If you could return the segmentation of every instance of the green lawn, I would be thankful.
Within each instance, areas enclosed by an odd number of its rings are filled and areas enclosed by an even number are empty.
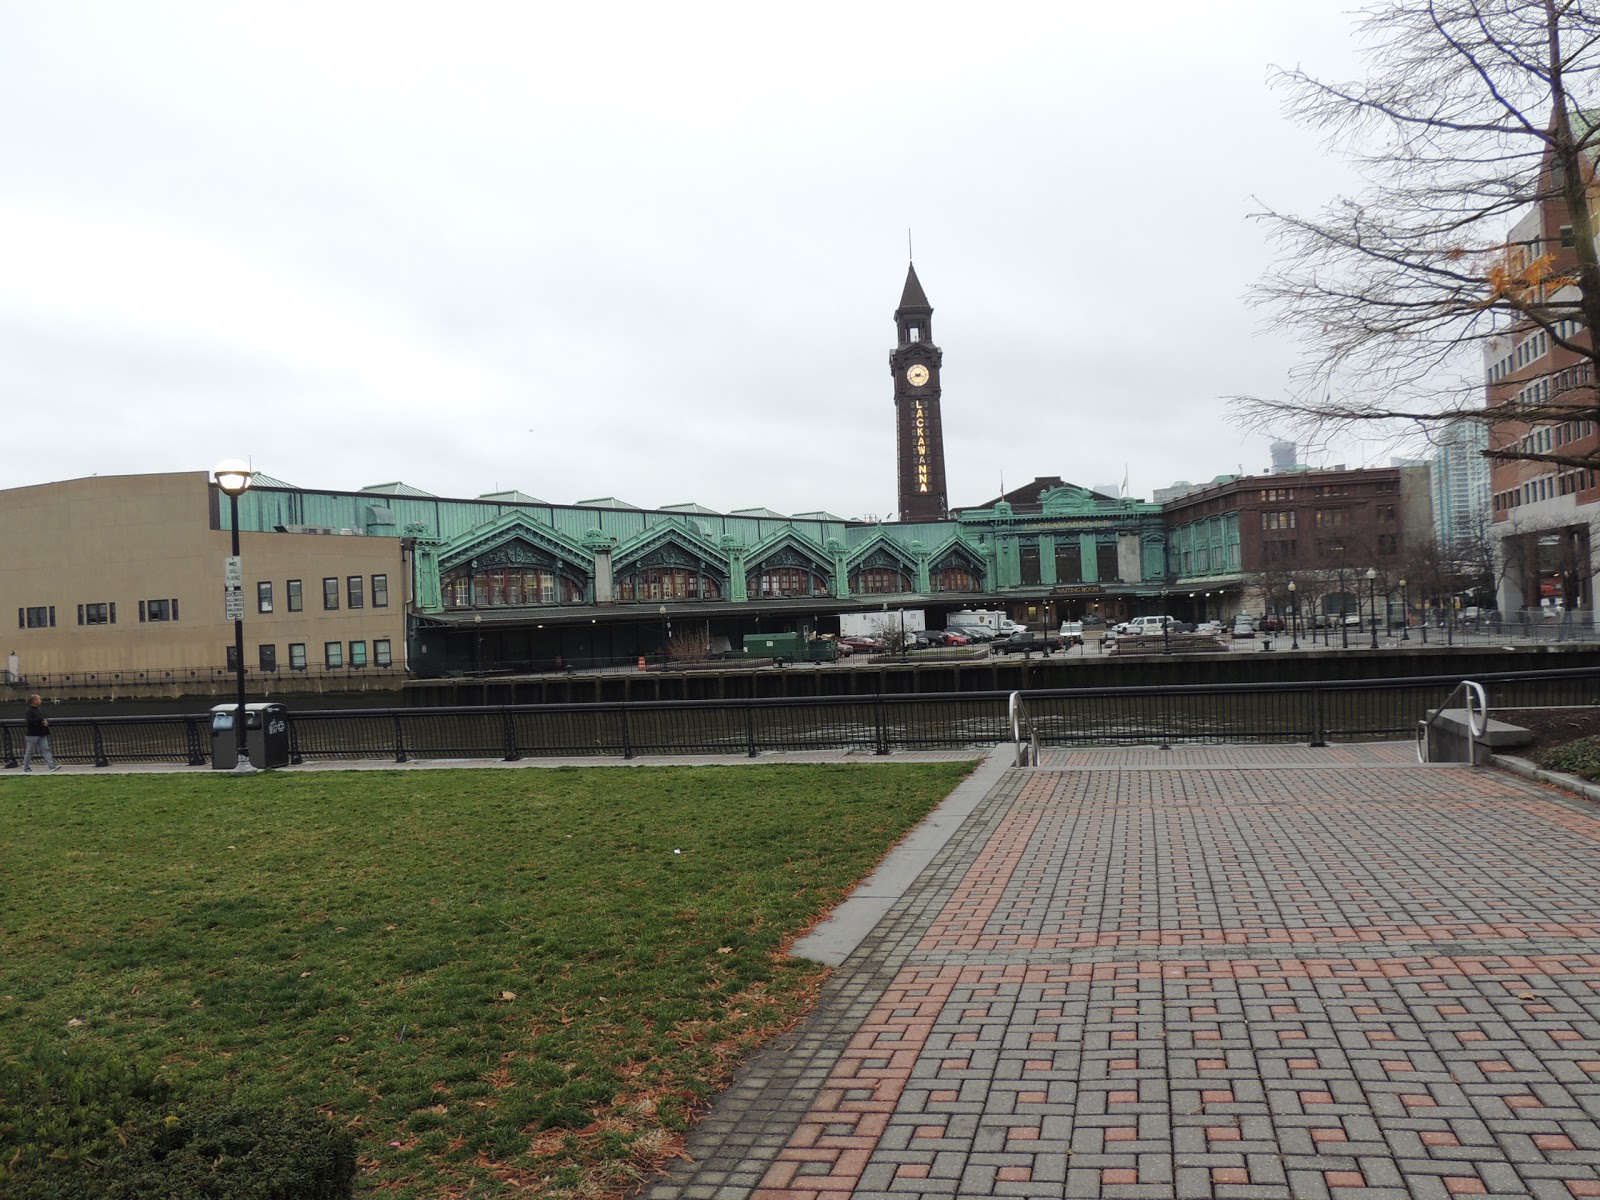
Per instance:
[[[244,779],[215,775],[0,778],[0,1024],[9,1054],[34,1037],[143,1060],[186,1087],[231,1088],[239,1101],[314,1108],[357,1133],[364,1170],[358,1193],[421,1197],[502,1195],[526,1186],[555,1195],[615,1189],[667,1152],[737,1059],[804,1010],[822,970],[784,958],[779,949],[861,879],[894,841],[944,797],[973,764],[849,765],[268,774]]]

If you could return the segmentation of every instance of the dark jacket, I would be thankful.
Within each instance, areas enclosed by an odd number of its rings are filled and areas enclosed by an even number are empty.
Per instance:
[[[39,706],[31,706],[27,709],[26,720],[26,736],[33,737],[49,736],[48,722]]]

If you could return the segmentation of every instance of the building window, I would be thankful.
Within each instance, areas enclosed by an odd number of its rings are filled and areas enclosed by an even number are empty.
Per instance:
[[[287,608],[289,612],[298,612],[303,611],[303,592],[302,581],[298,579],[291,579],[286,582],[287,594]]]
[[[944,568],[934,573],[932,580],[934,592],[974,592],[978,590],[976,579],[970,571],[962,568]]]
[[[276,648],[274,644],[259,644],[258,649],[258,660],[261,671],[275,674],[277,668],[276,661]]]
[[[373,644],[374,665],[382,667],[392,666],[391,649],[391,643],[389,639],[376,639]]]
[[[856,594],[894,594],[911,591],[910,580],[904,573],[892,568],[869,568],[860,571],[851,579],[850,590]]]
[[[721,599],[719,581],[697,570],[686,568],[662,568],[650,567],[640,569],[621,578],[618,582],[617,596],[619,601],[684,600],[692,599],[713,600]]]
[[[324,577],[322,581],[324,596],[324,610],[338,610],[340,606],[339,601],[339,582],[337,577]]]
[[[225,662],[227,671],[231,673],[236,673],[239,668],[239,659],[236,645],[226,645],[225,652]]]
[[[1096,546],[1097,570],[1098,578],[1102,581],[1119,580],[1119,574],[1117,546],[1113,543],[1101,543]]]
[[[1075,539],[1069,544],[1064,545],[1058,540],[1055,551],[1056,578],[1057,584],[1070,584],[1082,581],[1082,562],[1080,545]]]
[[[1037,545],[1021,547],[1019,564],[1020,572],[1020,584],[1027,586],[1037,586],[1041,583],[1040,562],[1040,553]]]
[[[289,664],[291,670],[305,671],[307,665],[306,652],[306,646],[302,643],[293,643],[288,646],[289,654]]]
[[[273,612],[273,584],[269,581],[262,581],[257,584],[258,613],[269,614]]]
[[[371,589],[372,607],[377,608],[383,608],[388,606],[387,574],[374,574],[371,579]]]
[[[19,608],[19,628],[52,628],[56,626],[55,610],[54,606],[36,606],[34,607]]]
[[[776,568],[747,576],[747,592],[753,598],[805,597],[827,595],[826,581],[823,577],[803,568]]]
[[[139,601],[139,620],[153,622],[177,621],[178,617],[178,601],[174,599],[152,599]]]
[[[1396,506],[1392,504],[1379,504],[1375,506],[1375,513],[1377,520],[1385,522],[1393,522],[1396,518]]]
[[[350,666],[354,668],[366,667],[367,663],[367,642],[363,641],[350,641],[349,646],[349,656]]]
[[[114,624],[116,616],[114,601],[96,603],[82,604],[78,606],[78,625],[95,625]]]
[[[324,652],[325,658],[325,666],[331,669],[343,667],[343,650],[342,643],[337,641],[325,642]]]
[[[351,610],[364,608],[364,581],[362,576],[355,575],[347,578],[347,596],[348,606]]]
[[[547,604],[575,605],[584,603],[584,585],[577,580],[547,571],[521,568],[485,570],[474,575],[468,566],[454,569],[440,579],[444,608],[523,606]],[[713,580],[706,580],[713,590],[706,598],[721,598]],[[631,586],[631,576],[621,582],[625,586]]]

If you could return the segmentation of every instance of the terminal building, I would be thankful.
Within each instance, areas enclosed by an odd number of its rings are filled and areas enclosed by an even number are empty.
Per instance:
[[[1266,497],[1288,487],[1319,498],[1302,519],[1374,526],[1375,553],[1402,535],[1403,515],[1366,496],[1366,475],[1379,491],[1400,491],[1396,472],[1346,472],[1339,484],[1302,477],[1237,478],[1154,504],[1046,477],[970,508],[948,503],[942,430],[942,352],[932,339],[932,308],[912,267],[894,317],[897,338],[891,354],[900,521],[851,521],[822,510],[786,515],[760,508],[721,513],[691,502],[648,509],[611,497],[558,505],[518,491],[449,499],[397,481],[347,490],[317,490],[258,473],[239,501],[247,671],[270,674],[432,676],[614,664],[654,655],[691,634],[712,649],[739,647],[745,634],[776,631],[835,632],[843,615],[921,610],[932,628],[955,610],[992,607],[1039,629],[1092,615],[1111,623],[1145,613],[1221,619],[1272,600],[1260,581],[1301,551],[1263,533],[1268,512],[1291,510]],[[232,674],[233,626],[224,616],[222,572],[230,541],[229,506],[205,472],[82,479],[0,491],[0,589],[19,620],[6,659],[14,681],[100,673],[130,681],[181,681]]]

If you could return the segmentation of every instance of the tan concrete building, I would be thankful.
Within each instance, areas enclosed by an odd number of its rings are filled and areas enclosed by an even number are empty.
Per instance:
[[[224,613],[223,568],[231,547],[226,501],[204,472],[85,478],[0,491],[0,612],[17,618],[0,647],[0,662],[10,676],[45,684],[72,673],[170,682],[231,673],[235,629]],[[399,672],[405,665],[405,616],[410,573],[405,539],[345,534],[244,531],[241,540],[245,601],[245,664],[249,674]]]

